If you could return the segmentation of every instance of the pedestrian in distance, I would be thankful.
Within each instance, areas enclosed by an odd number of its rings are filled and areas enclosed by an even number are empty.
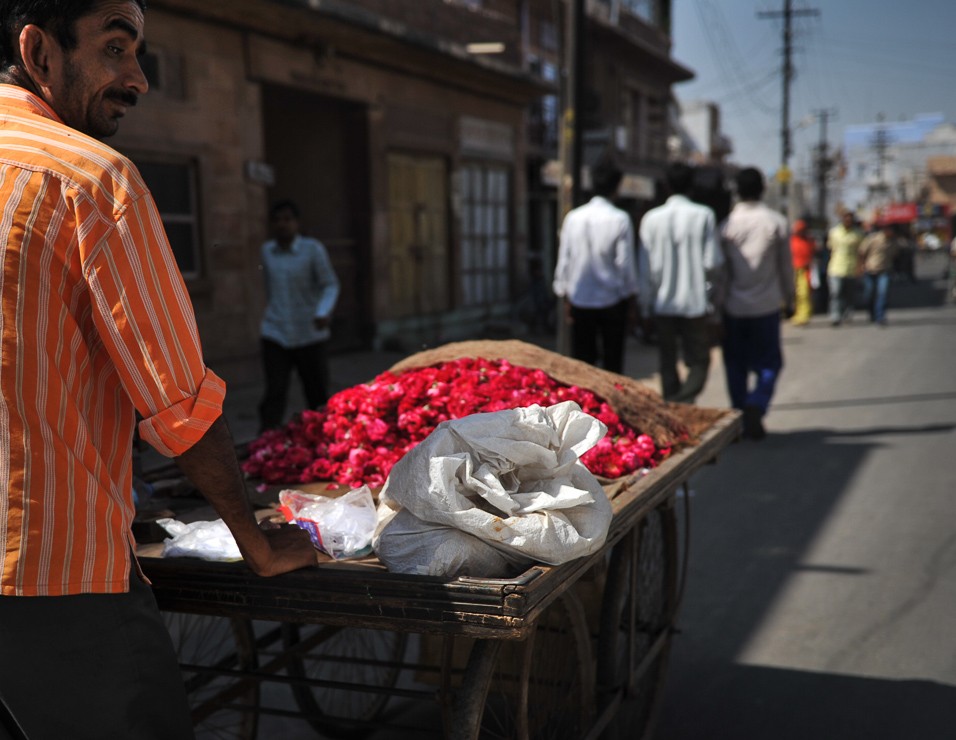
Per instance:
[[[656,332],[659,349],[659,367],[663,396],[666,401],[693,403],[702,390],[708,377],[714,328],[720,318],[717,297],[724,259],[718,243],[716,218],[712,208],[690,201],[688,194],[694,181],[693,167],[676,161],[667,167],[666,184],[669,194],[665,203],[648,211],[641,220],[639,232],[639,300],[644,321],[653,324],[646,333]],[[687,368],[686,378],[681,378],[678,367],[679,356]]]
[[[261,246],[261,263],[267,301],[261,324],[261,354],[265,379],[265,390],[259,406],[260,432],[280,426],[285,415],[292,371],[296,371],[301,382],[308,408],[315,409],[325,404],[329,395],[329,373],[326,347],[331,335],[331,316],[339,295],[339,282],[325,247],[321,241],[300,234],[300,210],[292,200],[280,200],[271,207],[270,220],[273,237]]]
[[[612,203],[622,179],[622,172],[610,160],[603,160],[592,170],[593,195],[589,202],[570,211],[563,221],[560,237],[559,252],[552,285],[554,294],[562,300],[563,319],[570,328],[571,352],[573,357],[593,365],[602,364],[604,369],[617,373],[623,372],[625,342],[629,331],[638,321],[637,296],[637,277],[634,232],[629,214]]]
[[[808,324],[813,314],[811,272],[816,251],[816,242],[810,234],[805,220],[799,219],[794,222],[790,239],[790,243],[795,279],[795,301],[794,312],[791,322],[794,326],[804,326]]]
[[[152,593],[135,562],[131,525],[134,517],[131,454],[136,413],[140,437],[174,460],[230,527],[247,565],[258,575],[275,575],[317,562],[308,534],[294,526],[262,531],[250,505],[231,436],[221,414],[226,385],[205,365],[193,310],[152,197],[133,163],[102,142],[149,87],[138,61],[144,42],[144,0],[0,0],[0,292],[0,703],[0,725],[31,738],[174,740],[193,737],[186,695],[172,642]]]
[[[832,326],[838,326],[851,316],[857,296],[858,251],[863,239],[863,234],[856,222],[854,211],[845,208],[841,214],[841,222],[830,229],[827,238],[827,244],[830,251],[830,256],[827,268],[827,278],[829,290],[829,319]]]
[[[720,230],[727,264],[727,294],[725,299],[723,354],[728,391],[733,407],[743,411],[744,434],[758,441],[766,436],[763,420],[767,413],[784,363],[780,335],[781,313],[789,318],[794,312],[795,286],[787,220],[783,216],[761,202],[764,189],[763,175],[756,168],[744,168],[736,176],[738,201]]]
[[[887,324],[886,313],[892,268],[899,244],[892,224],[885,224],[876,231],[866,236],[861,242],[858,255],[862,272],[862,300],[869,313],[871,321],[882,327]]]

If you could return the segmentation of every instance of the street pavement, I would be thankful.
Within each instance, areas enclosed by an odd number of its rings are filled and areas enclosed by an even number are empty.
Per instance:
[[[761,442],[744,441],[728,449],[716,465],[705,469],[692,481],[689,574],[656,737],[668,740],[809,740],[940,740],[956,738],[956,364],[956,307],[944,304],[941,254],[920,261],[920,284],[893,283],[888,327],[874,326],[859,311],[852,323],[835,328],[819,316],[807,328],[784,328],[785,367],[767,423],[769,437]],[[723,379],[714,375],[699,403],[725,404]]]
[[[938,740],[956,738],[956,371],[956,306],[945,304],[944,255],[931,255],[917,263],[918,283],[893,282],[888,327],[873,326],[861,310],[850,323],[834,328],[819,314],[807,327],[783,327],[785,366],[767,422],[767,439],[737,442],[691,480],[688,578],[665,683],[657,737],[668,740],[808,740]],[[402,356],[370,352],[332,358],[334,390],[371,379]],[[256,387],[233,390],[226,411],[238,439],[254,435]],[[658,388],[655,348],[631,339],[626,372]],[[305,723],[287,718],[263,717],[258,738],[320,738]],[[718,349],[700,405],[728,406]],[[267,686],[265,701],[293,708],[285,685]],[[371,740],[393,736],[375,732]]]

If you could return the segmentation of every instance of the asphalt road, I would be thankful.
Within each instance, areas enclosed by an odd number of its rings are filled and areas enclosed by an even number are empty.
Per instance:
[[[943,255],[933,255],[918,264],[919,284],[893,283],[888,328],[872,325],[860,311],[852,323],[834,329],[820,316],[807,328],[784,328],[785,367],[767,423],[768,439],[738,443],[692,481],[689,574],[656,737],[668,740],[808,740],[940,740],[956,738],[956,307],[944,303]],[[717,406],[727,404],[719,367],[699,403]]]

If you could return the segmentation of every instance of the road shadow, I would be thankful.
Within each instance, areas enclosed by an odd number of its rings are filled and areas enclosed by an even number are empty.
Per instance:
[[[816,409],[829,409],[853,407],[870,407],[878,405],[894,405],[952,400],[956,399],[956,391],[951,392],[904,394],[892,396],[864,397],[834,400],[790,402],[774,404],[773,411],[800,411]],[[865,433],[875,435],[889,433],[939,431],[949,431],[952,426],[943,424],[920,427],[907,426],[903,427],[869,429]],[[844,436],[860,436],[861,432],[850,430],[829,430],[826,435],[833,437]]]
[[[743,665],[725,668],[721,679],[735,688],[724,695],[727,702],[722,711],[735,720],[730,724],[713,723],[689,711],[678,717],[671,717],[666,728],[661,727],[658,736],[661,740],[673,738],[706,738],[710,740],[739,740],[760,738],[765,740],[951,740],[956,734],[956,688],[935,682],[918,680],[892,680]]]
[[[885,445],[883,439],[903,435],[948,435],[956,424],[888,425],[850,430],[821,428],[771,434],[760,443],[744,440],[726,449],[716,465],[705,467],[691,481],[688,577],[674,644],[657,737],[668,740],[695,740],[702,737],[741,740],[832,738],[843,740],[955,737],[956,688],[934,693],[918,717],[929,729],[925,732],[883,732],[889,723],[876,721],[863,710],[869,701],[898,693],[915,702],[920,682],[868,681],[786,670],[745,668],[736,663],[786,584],[798,572],[815,569],[837,578],[864,578],[870,571],[852,564],[805,562],[807,551],[839,503],[866,457]],[[852,701],[843,711],[830,693],[837,687]],[[833,717],[846,718],[841,730],[834,731]],[[939,726],[948,704],[950,722]],[[872,404],[872,399],[856,399],[858,403]]]
[[[946,285],[944,281],[923,279],[913,282],[893,282],[889,287],[887,309],[889,313],[896,309],[905,309],[938,307],[944,305],[946,301]],[[864,305],[860,302],[857,309],[864,310]]]

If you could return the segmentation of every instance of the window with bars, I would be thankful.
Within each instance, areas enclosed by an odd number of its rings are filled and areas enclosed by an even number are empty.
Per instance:
[[[529,120],[529,137],[532,143],[547,149],[556,149],[558,145],[559,127],[559,100],[557,95],[544,95],[535,100],[531,105]],[[531,58],[531,71],[549,82],[556,82],[558,77],[558,70],[555,64],[548,61],[536,58]]]
[[[474,164],[463,166],[461,174],[461,277],[463,306],[476,306],[507,302],[510,298],[510,185],[508,169],[502,166]]]
[[[189,160],[178,161],[152,160],[147,157],[135,157],[134,160],[154,198],[179,269],[185,279],[194,279],[200,277],[202,267],[200,251],[198,198],[197,189],[197,166],[195,161]]]

